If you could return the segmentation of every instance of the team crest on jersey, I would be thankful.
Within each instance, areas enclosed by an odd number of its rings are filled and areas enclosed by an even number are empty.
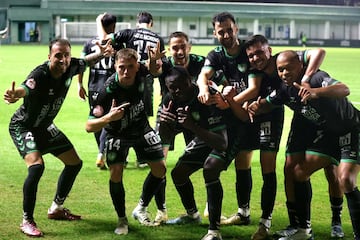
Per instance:
[[[35,142],[31,141],[30,141],[26,143],[26,147],[30,149],[34,149],[36,145]]]
[[[32,77],[30,80],[29,78],[26,82],[26,86],[30,88],[30,89],[34,89],[36,85],[36,83],[34,79]]]
[[[110,161],[114,161],[116,157],[117,153],[116,155],[116,152],[108,152],[107,155],[107,160]]]
[[[245,72],[247,69],[247,65],[245,64],[238,64],[238,66],[237,67],[240,72]]]
[[[200,117],[200,116],[199,112],[192,112],[192,116],[194,120],[199,121]]]
[[[206,59],[204,63],[204,66],[209,66],[211,62],[210,61],[209,59]]]
[[[144,92],[144,88],[145,88],[143,81],[140,85],[139,83],[138,91],[139,89],[139,92]]]
[[[272,97],[276,96],[277,93],[276,90],[274,90],[270,93],[270,97]]]

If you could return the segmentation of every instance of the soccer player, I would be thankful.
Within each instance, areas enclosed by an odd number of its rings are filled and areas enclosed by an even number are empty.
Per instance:
[[[12,117],[9,126],[9,131],[14,143],[23,159],[28,169],[28,173],[23,186],[23,220],[20,226],[21,231],[28,236],[39,237],[43,235],[42,231],[38,228],[34,220],[34,213],[38,184],[45,168],[44,163],[43,155],[47,153],[51,153],[64,163],[65,166],[59,178],[56,193],[52,204],[48,210],[48,218],[58,220],[80,220],[81,216],[73,214],[66,208],[63,205],[82,166],[82,162],[69,139],[57,128],[53,122],[63,103],[71,83],[72,77],[84,71],[87,63],[92,63],[104,56],[106,48],[112,45],[108,44],[103,48],[102,46],[100,53],[91,54],[84,59],[71,58],[71,47],[70,42],[64,39],[54,39],[49,44],[49,51],[48,60],[34,69],[23,82],[20,87],[15,87],[15,82],[13,82],[11,88],[5,91],[4,98],[5,102],[10,103],[14,103],[23,98],[23,103]]]
[[[107,35],[99,21],[102,18],[98,18],[97,21],[98,32],[103,36],[103,39],[112,39],[112,43],[116,51],[124,47],[135,49],[138,53],[138,61],[145,62],[148,58],[148,49],[152,48],[157,47],[158,43],[161,51],[165,50],[164,44],[164,40],[156,33],[152,31],[153,23],[153,17],[151,13],[144,11],[140,11],[137,16],[137,24],[136,28],[132,29],[127,29],[121,30],[113,34]],[[148,117],[153,115],[153,75],[149,73],[149,75],[144,80],[144,98],[145,110]],[[136,160],[136,165],[139,167],[146,167],[146,164],[140,162]]]
[[[163,103],[163,110],[160,117],[160,126],[159,130],[165,144],[170,142],[173,137],[176,124],[180,124],[194,133],[195,137],[186,147],[185,152],[179,159],[171,174],[174,183],[183,204],[186,210],[186,214],[177,218],[167,221],[167,224],[177,224],[200,223],[201,219],[194,197],[194,191],[190,175],[203,167],[203,174],[207,191],[207,199],[209,207],[209,223],[208,233],[201,239],[205,240],[216,239],[221,239],[220,228],[220,220],[223,190],[219,177],[221,172],[226,169],[231,162],[231,158],[226,158],[226,152],[229,142],[227,129],[221,111],[212,104],[208,105],[201,104],[197,99],[198,89],[184,67],[176,66],[169,70],[168,74],[164,80],[170,93],[165,96]]]
[[[264,98],[273,90],[278,88],[282,82],[277,73],[276,66],[276,59],[278,54],[272,56],[272,50],[268,43],[267,39],[262,35],[254,35],[249,38],[245,44],[247,55],[253,70],[250,70],[250,74],[254,74],[263,79],[260,94]],[[329,185],[329,190],[332,213],[332,224],[331,235],[334,237],[341,237],[344,235],[341,224],[341,214],[343,199],[343,195],[338,184],[336,173],[336,166],[330,165],[329,167],[324,168]],[[292,182],[293,172],[287,172],[293,168],[288,166],[294,165],[290,162],[286,162],[284,170],[285,172],[285,185],[287,200],[288,211],[290,220],[290,225],[287,229],[277,232],[276,235],[291,235],[291,232],[296,232],[296,218],[294,206],[294,194],[291,188],[292,184],[286,184]],[[312,50],[300,51],[298,54],[306,69],[302,81],[305,81],[317,71],[325,55],[324,49],[314,49]],[[265,152],[264,154],[268,154],[267,161],[262,161],[261,164],[263,171],[264,185],[263,190],[266,189],[265,184],[266,178],[267,166],[273,166],[270,171],[275,173],[276,155],[279,142],[275,141],[277,145],[276,151]],[[273,111],[259,117],[262,125],[269,126],[273,126],[278,122],[274,115],[279,112],[276,107]],[[258,231],[255,235],[261,236],[265,236],[269,229],[265,227],[265,224],[260,224]],[[266,222],[265,219],[271,219],[271,215],[265,213],[264,208],[260,223]],[[269,194],[262,191],[262,203],[269,199]],[[277,132],[278,140],[279,140],[281,132]],[[264,129],[263,133],[271,132]],[[288,161],[294,158],[287,158]],[[273,209],[273,202],[270,208]],[[274,128],[268,128],[271,130]]]
[[[109,182],[110,192],[114,207],[118,216],[118,224],[115,230],[115,234],[124,235],[128,234],[128,222],[125,210],[125,192],[123,184],[123,172],[129,148],[133,147],[139,159],[149,165],[150,171],[144,182],[142,194],[139,203],[131,215],[143,225],[149,226],[153,225],[150,219],[147,207],[149,203],[165,177],[166,169],[160,138],[150,126],[145,111],[143,99],[143,90],[142,86],[144,79],[149,73],[148,69],[142,64],[138,62],[138,56],[136,50],[129,48],[125,48],[118,51],[115,56],[115,68],[116,72],[107,80],[104,86],[100,91],[95,108],[91,111],[86,126],[87,132],[96,132],[103,128],[107,131],[106,149],[107,155],[107,164],[110,170],[110,178]]]
[[[115,49],[117,50],[122,47],[130,48],[135,49],[138,53],[138,61],[144,61],[148,59],[148,49],[157,47],[158,42],[160,45],[160,50],[163,51],[165,50],[164,44],[164,40],[156,33],[151,30],[153,26],[153,16],[149,12],[143,11],[138,13],[137,18],[137,27],[133,29],[127,29],[121,30],[113,34],[108,35],[104,33],[102,34],[104,39],[111,38]],[[144,83],[145,85],[144,100],[147,116],[153,116],[153,78],[151,74],[149,74],[148,77]],[[100,33],[105,31],[100,29]]]
[[[237,105],[248,100],[258,97],[261,82],[259,79],[248,76],[249,64],[248,58],[246,54],[243,42],[237,38],[238,33],[238,29],[233,15],[227,12],[222,12],[214,16],[212,22],[214,29],[214,35],[218,40],[220,45],[208,54],[203,68],[200,74],[197,82],[200,90],[198,97],[201,102],[207,104],[212,98],[208,89],[208,82],[218,70],[222,70],[225,77],[224,82],[217,82],[218,86],[220,84],[229,86],[228,90],[233,92],[233,95],[236,95],[237,103],[233,104],[232,96],[228,95],[228,99],[217,98],[219,101],[217,105],[219,108],[228,109],[227,120],[231,128],[238,133],[241,142],[237,145],[235,161],[236,171],[237,172],[236,189],[239,208],[237,214],[228,219],[222,220],[222,224],[233,224],[246,225],[250,223],[250,211],[249,206],[251,187],[251,171],[247,168],[243,170],[239,168],[241,162],[249,163],[252,155],[252,150],[258,149],[259,135],[259,128],[254,124],[239,120],[236,108],[231,105]],[[274,176],[272,176],[272,182],[274,182]]]
[[[150,56],[149,67],[156,69],[158,78],[160,83],[162,99],[170,91],[165,84],[165,79],[171,69],[176,66],[182,66],[186,69],[190,76],[193,83],[195,83],[203,65],[205,58],[202,56],[190,53],[191,47],[187,34],[183,32],[177,31],[170,34],[168,44],[168,51],[170,55],[168,58],[164,58],[164,54],[159,47],[159,43],[156,48],[150,49],[149,56]],[[154,220],[154,225],[159,225],[166,222],[167,218],[168,218],[165,201],[165,195],[166,181],[164,181],[162,186],[156,194],[155,199],[158,209],[157,215]],[[166,160],[169,149],[170,150],[174,150],[174,140],[176,134],[182,132],[184,137],[185,143],[188,144],[194,137],[194,133],[178,124],[177,128],[173,129],[176,133],[170,142],[166,144],[163,143],[163,152]],[[160,119],[161,112],[163,108],[162,100],[161,101],[158,110],[156,122],[156,130],[159,131]],[[161,66],[159,70],[157,65]],[[160,59],[161,63],[157,63]],[[161,133],[160,136],[162,138]]]
[[[329,152],[338,151],[332,155],[307,148],[305,153],[292,155],[290,151],[287,157],[297,158],[293,167],[294,177],[293,186],[295,198],[295,207],[299,223],[296,233],[292,235],[280,238],[281,240],[294,239],[312,239],[312,234],[310,216],[310,208],[312,192],[311,188],[310,177],[314,172],[331,164],[338,164],[338,178],[342,190],[346,196],[354,233],[354,239],[360,239],[360,194],[355,182],[359,171],[359,111],[350,103],[346,97],[350,92],[346,85],[332,78],[325,72],[319,71],[307,79],[308,84],[300,86],[305,69],[296,52],[292,51],[284,51],[278,55],[276,62],[278,74],[283,82],[279,89],[267,97],[256,101],[249,106],[249,111],[252,115],[274,105],[284,104],[294,111],[294,116],[292,124],[292,131],[298,134],[290,135],[289,142],[295,151],[297,145],[304,145],[303,135],[298,132],[311,131],[306,125],[311,125],[315,132],[320,131],[321,134],[316,133],[313,143],[320,144]],[[335,159],[336,154],[340,155],[340,162]],[[301,130],[295,130],[296,126]]]
[[[103,59],[92,66],[90,68],[88,83],[88,95],[83,85],[83,75],[81,72],[78,76],[78,94],[81,99],[85,100],[89,94],[88,100],[90,109],[91,111],[94,107],[94,102],[97,98],[100,90],[109,76],[111,76],[115,71],[113,66],[114,62],[113,55]],[[97,167],[103,170],[107,169],[105,163],[105,151],[104,153],[105,146],[106,132],[102,130],[94,133],[95,139],[99,150],[96,162]],[[102,26],[107,34],[114,33],[117,18],[113,14],[106,13],[100,16]],[[96,43],[101,40],[99,36],[93,38],[85,43],[82,51],[81,56],[83,59],[86,55],[100,51],[99,47]]]

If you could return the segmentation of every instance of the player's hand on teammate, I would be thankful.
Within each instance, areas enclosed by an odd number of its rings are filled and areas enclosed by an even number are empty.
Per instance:
[[[236,89],[232,86],[225,86],[223,89],[222,93],[224,97],[227,101],[233,101],[233,100],[237,93],[236,94]]]
[[[230,106],[228,102],[220,92],[217,92],[217,93],[211,96],[212,101],[214,101],[217,108],[221,109],[222,110],[228,109]]]
[[[211,94],[210,94],[208,86],[206,84],[206,88],[205,86],[203,87],[199,86],[199,90],[198,97],[197,97],[200,102],[204,104],[210,105],[211,104],[210,100]]]

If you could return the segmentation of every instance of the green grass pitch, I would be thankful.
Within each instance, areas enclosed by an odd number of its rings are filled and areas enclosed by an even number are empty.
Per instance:
[[[129,234],[125,237],[116,236],[113,232],[116,226],[117,218],[108,191],[109,171],[99,171],[95,166],[95,161],[97,150],[93,135],[85,132],[85,124],[88,114],[88,104],[79,100],[77,93],[77,77],[74,77],[72,86],[60,112],[55,120],[55,124],[69,137],[84,162],[83,167],[65,204],[69,208],[75,213],[82,215],[83,220],[78,222],[52,221],[47,219],[47,210],[54,196],[58,177],[63,167],[61,162],[50,155],[45,155],[45,171],[39,185],[35,214],[35,220],[47,239],[171,239],[200,239],[207,231],[208,220],[203,218],[203,224],[194,226],[163,226],[156,228],[150,228],[141,226],[131,218],[131,212],[136,205],[140,195],[143,181],[149,169],[137,169],[134,164],[135,156],[131,150],[129,159],[130,163],[124,174],[124,183],[126,191],[126,204],[129,221]],[[19,230],[22,213],[22,185],[27,172],[26,167],[11,141],[8,131],[8,125],[10,117],[20,104],[7,105],[3,102],[0,106],[0,158],[1,162],[0,173],[0,239],[28,239]],[[47,59],[48,49],[47,45],[16,45],[12,46],[0,45],[0,90],[2,94],[14,80],[18,86],[33,68]],[[332,76],[348,85],[351,91],[349,98],[359,107],[360,99],[360,70],[359,66],[360,58],[360,49],[348,48],[325,48],[327,53],[321,68],[329,72]],[[312,176],[313,193],[312,210],[312,224],[316,239],[330,239],[331,214],[326,180],[323,171],[319,171]],[[260,193],[262,182],[258,151],[253,156],[252,170],[253,178],[253,189],[251,197],[251,213],[252,221],[249,226],[225,226],[220,229],[224,239],[250,239],[251,234],[256,230],[261,211],[260,204]],[[285,127],[277,162],[278,192],[273,217],[272,231],[279,230],[288,224],[283,183],[284,148],[289,127],[291,112],[287,111]],[[181,136],[177,138],[175,151],[169,153],[167,164],[168,169],[167,180],[167,205],[170,219],[185,212],[171,179],[170,172],[183,150],[184,144]],[[227,171],[222,173],[221,179],[224,187],[223,214],[227,216],[236,212],[237,208],[235,190],[235,173],[234,168],[232,164]],[[195,195],[200,213],[204,208],[206,200],[205,189],[201,171],[192,176],[195,189]],[[343,207],[343,226],[346,235],[345,239],[352,239],[351,225],[345,199]],[[208,46],[193,46],[192,52],[198,54],[205,55],[214,47]],[[72,48],[72,56],[80,56],[82,46],[75,44]],[[273,47],[273,53],[286,49],[299,50],[300,46],[293,47]],[[156,84],[155,91],[155,109],[159,100],[159,89]],[[153,200],[148,208],[155,217],[156,208]],[[155,118],[150,118],[151,124],[155,124]]]

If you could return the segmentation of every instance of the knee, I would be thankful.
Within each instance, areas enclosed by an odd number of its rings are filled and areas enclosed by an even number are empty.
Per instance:
[[[349,192],[353,191],[356,186],[356,177],[354,177],[350,174],[346,172],[341,172],[343,173],[339,173],[338,179],[341,190],[346,193]]]
[[[182,184],[186,182],[189,177],[185,172],[181,171],[182,170],[176,167],[171,171],[171,176],[174,183],[176,185]]]
[[[310,177],[306,170],[307,169],[302,168],[300,165],[296,165],[293,169],[293,178],[295,181],[304,182],[302,181],[307,181]]]
[[[295,170],[295,166],[291,164],[285,163],[284,168],[284,173],[285,177],[290,177],[294,175]]]
[[[207,183],[213,182],[219,179],[220,175],[220,171],[216,169],[210,168],[204,168],[203,171],[203,176],[206,184]]]
[[[118,164],[114,164],[116,165],[111,165],[109,166],[110,174],[110,180],[115,183],[121,182],[122,181],[123,173],[123,169],[122,165]]]
[[[155,177],[160,178],[164,178],[166,174],[166,166],[164,161],[161,161],[161,162],[153,164],[150,165],[151,170],[151,174]]]

